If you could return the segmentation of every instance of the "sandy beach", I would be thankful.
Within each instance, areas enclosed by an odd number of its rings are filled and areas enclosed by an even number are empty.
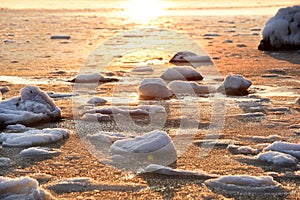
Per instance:
[[[0,147],[0,157],[8,157],[13,161],[12,165],[0,168],[0,176],[11,177],[29,176],[38,180],[41,188],[48,190],[54,198],[61,199],[249,199],[254,197],[228,193],[208,187],[201,178],[150,174],[139,174],[119,169],[104,162],[93,154],[83,139],[80,127],[84,129],[89,126],[89,122],[78,122],[76,109],[86,106],[84,102],[94,95],[108,100],[106,106],[149,105],[163,105],[167,111],[167,119],[161,128],[184,150],[170,167],[176,169],[203,172],[220,176],[231,175],[272,176],[281,186],[285,192],[277,195],[260,194],[260,199],[300,199],[300,182],[299,159],[294,167],[280,167],[254,160],[248,155],[232,154],[226,147],[215,145],[204,157],[199,155],[205,150],[194,142],[207,139],[208,134],[217,134],[221,142],[225,139],[231,144],[256,148],[263,148],[275,141],[281,141],[300,144],[300,106],[295,103],[300,94],[300,51],[263,52],[257,49],[261,36],[261,32],[267,20],[274,15],[280,7],[296,5],[296,1],[291,1],[280,4],[267,0],[261,5],[249,5],[243,8],[243,3],[239,1],[234,5],[215,4],[215,8],[210,5],[207,9],[203,3],[192,9],[192,1],[186,4],[188,8],[178,7],[182,1],[174,2],[165,15],[156,17],[149,21],[140,23],[125,15],[121,6],[102,3],[94,6],[79,3],[75,8],[65,8],[70,2],[66,1],[63,5],[53,3],[53,6],[43,8],[43,0],[35,6],[14,4],[5,1],[0,7],[1,28],[0,33],[1,48],[0,53],[0,87],[8,86],[10,90],[3,94],[3,101],[18,96],[22,88],[27,85],[34,85],[47,92],[74,94],[80,91],[70,81],[78,74],[86,70],[102,73],[108,77],[118,78],[120,81],[101,84],[89,91],[88,95],[76,97],[57,98],[53,101],[62,111],[62,121],[38,124],[35,128],[63,128],[71,130],[70,138],[45,146],[60,149],[61,154],[50,159],[34,160],[24,160],[17,155],[24,148]],[[224,78],[229,74],[239,74],[252,81],[249,94],[245,96],[226,96],[222,101],[222,112],[212,105],[212,96],[200,96],[193,100],[193,106],[197,104],[200,114],[196,132],[180,136],[177,132],[181,128],[182,110],[190,108],[183,98],[157,101],[139,100],[136,91],[140,81],[144,78],[159,77],[164,70],[173,65],[168,62],[174,55],[173,51],[157,52],[144,49],[115,57],[116,52],[130,41],[142,43],[150,39],[145,35],[139,36],[131,34],[140,27],[151,30],[149,35],[159,32],[174,33],[187,38],[200,46],[212,58],[217,84],[221,84]],[[91,185],[77,190],[66,192],[53,187],[58,181],[79,177],[86,177],[94,180],[99,185],[93,189]],[[122,133],[122,129],[112,121],[98,123],[102,130]],[[154,67],[154,71],[150,73],[131,72],[133,66],[146,65]],[[104,51],[99,58],[101,66],[92,66],[91,56],[95,49]],[[141,126],[146,126],[149,121],[141,116],[133,119]],[[115,56],[104,69],[105,54]],[[70,36],[70,39],[49,39],[54,35]],[[184,45],[174,38],[168,47]],[[167,33],[154,37],[169,42]],[[220,114],[221,121],[214,121],[214,114]],[[257,112],[264,114],[260,117],[249,115]],[[274,141],[266,139],[271,135],[277,135]],[[209,68],[199,68],[202,74]],[[125,32],[129,33],[124,37],[118,37]],[[248,14],[241,14],[243,10],[248,10]],[[134,134],[127,130],[126,135]],[[206,78],[201,83],[210,81]],[[192,49],[181,49],[188,51]]]

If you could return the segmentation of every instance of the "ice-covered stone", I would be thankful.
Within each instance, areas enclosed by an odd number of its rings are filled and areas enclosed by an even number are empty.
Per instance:
[[[32,199],[47,200],[51,200],[55,199],[51,194],[44,190],[40,188],[38,183],[35,179],[28,177],[8,178],[10,177],[0,177],[0,199],[11,200]]]
[[[193,67],[187,66],[174,66],[176,67],[169,68],[166,70],[164,72],[161,76],[162,79],[170,81],[175,80],[182,80],[187,81],[198,80],[202,80],[203,78],[200,73],[196,71]]]
[[[10,158],[2,157],[0,157],[0,167],[6,167],[10,166],[12,162]]]
[[[195,62],[200,63],[211,62],[211,58],[208,56],[200,56],[192,52],[186,51],[183,51],[176,53],[173,57],[169,62],[172,63],[191,63]]]
[[[204,85],[199,85],[198,83],[191,81],[183,81],[177,80],[169,83],[168,86],[173,93],[176,94],[191,94],[189,95],[197,94],[195,95],[207,94],[216,92],[216,90],[215,88]]]
[[[267,196],[272,197],[281,193],[283,194],[287,192],[282,188],[281,184],[273,180],[272,176],[260,176],[240,175],[229,175],[225,176],[222,176],[216,179],[205,180],[205,185],[206,185],[213,190],[229,195],[232,197],[239,197],[239,199],[249,199],[248,197],[259,199],[261,199],[260,194],[265,198]]]
[[[98,113],[86,113],[79,119],[87,121],[110,121],[111,119],[110,115]]]
[[[78,74],[74,79],[70,80],[70,82],[81,83],[92,83],[103,82],[107,82],[118,81],[118,79],[114,78],[107,78],[103,77],[100,73],[91,73],[89,74]]]
[[[138,89],[138,91],[140,99],[166,99],[170,98],[172,94],[164,81],[160,78],[149,78],[143,80]]]
[[[1,133],[0,136],[0,142],[2,142],[2,146],[18,147],[33,146],[41,145],[46,144],[57,142],[66,138],[69,136],[69,130],[56,128],[52,129],[50,129],[46,128],[46,129],[39,130],[37,129],[33,129],[26,131],[22,133]]]
[[[118,154],[123,156],[131,160],[139,160],[146,163],[151,164],[151,163],[164,165],[168,165],[172,163],[177,160],[177,153],[174,145],[171,139],[166,132],[156,130],[145,134],[141,136],[138,136],[134,138],[130,138],[116,141],[111,147],[111,152],[114,154]]]
[[[144,65],[146,66],[136,66],[131,70],[134,72],[152,72],[153,70],[154,69],[150,66]]]
[[[249,155],[254,155],[258,154],[259,150],[257,149],[255,149],[249,146],[239,146],[235,145],[231,144],[233,145],[228,145],[227,149],[229,149],[227,150],[233,154],[242,154],[247,155],[251,154]]]
[[[104,99],[99,97],[91,97],[93,98],[89,99],[87,103],[90,104],[92,104],[96,106],[103,105],[108,101]]]
[[[286,154],[290,154],[292,156],[297,157],[295,158],[300,159],[300,144],[298,143],[292,143],[286,142],[276,141],[265,148],[264,151],[276,151],[281,152]]]
[[[266,23],[264,28],[262,32],[262,39],[258,47],[259,50],[283,50],[296,49],[300,49],[300,28],[299,30],[300,22],[300,6],[294,6],[292,7],[282,8],[278,10],[275,16],[270,18]]]
[[[20,124],[16,124],[14,125],[9,125],[5,128],[5,132],[13,132],[15,133],[28,131],[28,130],[32,129],[32,128],[24,126],[25,125]]]
[[[118,140],[125,139],[126,137],[125,135],[118,133],[114,133],[101,131],[96,134],[89,134],[87,135],[87,139],[91,140],[92,141],[97,141],[111,144]]]
[[[55,121],[61,118],[61,110],[56,106],[51,98],[45,92],[41,91],[38,87],[34,86],[25,86],[21,91],[21,96],[5,101],[0,102],[0,120],[4,125],[17,124],[21,124],[28,125],[41,122],[46,122]]]
[[[218,89],[219,92],[221,92],[225,93],[229,95],[244,95],[248,94],[248,89],[252,84],[252,82],[251,81],[244,78],[243,76],[239,75],[228,75],[223,83]]]
[[[32,147],[25,149],[20,152],[19,154],[21,157],[30,158],[50,158],[54,156],[58,156],[59,155],[61,151],[59,149],[55,149],[46,147]]]
[[[257,155],[256,158],[260,161],[271,163],[275,165],[282,166],[296,166],[297,164],[297,159],[294,157],[288,154],[283,153],[275,151],[266,151],[268,152],[263,152]]]

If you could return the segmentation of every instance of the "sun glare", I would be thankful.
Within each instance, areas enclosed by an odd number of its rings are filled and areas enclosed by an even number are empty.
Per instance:
[[[164,1],[162,0],[130,0],[126,3],[125,8],[125,15],[132,21],[137,23],[146,24],[151,20],[155,18],[164,14],[164,10],[166,6]]]

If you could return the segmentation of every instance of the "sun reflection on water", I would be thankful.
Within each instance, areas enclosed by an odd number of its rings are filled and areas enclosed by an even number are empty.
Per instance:
[[[167,5],[166,1],[162,0],[129,0],[124,6],[125,15],[129,18],[129,20],[135,23],[143,24],[147,24],[150,21],[160,16],[164,15]]]

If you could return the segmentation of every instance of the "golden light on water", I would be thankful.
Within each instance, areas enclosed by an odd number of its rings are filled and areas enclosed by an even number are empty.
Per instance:
[[[125,8],[125,15],[130,18],[128,19],[133,22],[142,24],[146,24],[151,20],[163,15],[165,11],[166,6],[166,2],[162,0],[130,0],[126,3]]]

